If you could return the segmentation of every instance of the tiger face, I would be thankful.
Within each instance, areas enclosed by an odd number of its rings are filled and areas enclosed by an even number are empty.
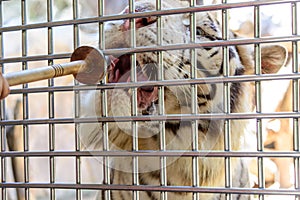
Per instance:
[[[153,51],[137,53],[135,57],[137,77],[135,81],[162,80],[186,80],[191,79],[192,75],[191,66],[191,57],[193,56],[190,49],[182,49],[178,49],[165,51],[162,54],[162,61],[160,65],[158,58],[158,51]],[[192,112],[201,113],[224,113],[223,86],[222,82],[214,84],[197,84],[197,102],[196,109],[192,110],[192,94],[190,85],[183,85],[164,87],[164,96],[165,114],[191,114]],[[196,14],[196,32],[195,43],[199,44],[195,50],[195,54],[196,59],[195,63],[196,73],[193,78],[219,77],[223,77],[223,56],[222,47],[218,46],[214,47],[202,47],[200,42],[208,42],[222,39],[221,28],[219,23],[209,12],[200,12]],[[157,17],[152,16],[148,17],[135,19],[135,41],[133,45],[131,37],[133,33],[129,19],[109,22],[105,24],[105,46],[107,49],[122,48],[129,48],[133,46],[139,47],[155,47],[158,43],[158,30]],[[161,32],[161,45],[172,45],[187,44],[191,43],[191,34],[189,14],[176,14],[178,15],[162,16],[161,20],[162,27]],[[158,100],[158,87],[139,87],[137,90],[137,101],[138,115],[157,115],[159,111],[157,104]],[[108,82],[127,82],[131,81],[130,75],[131,71],[131,58],[128,53],[112,60],[112,64],[108,71]],[[132,111],[131,90],[114,90],[112,95],[111,116],[130,116]],[[236,48],[231,46],[229,49],[229,76],[240,75],[244,73],[245,68],[241,63]],[[156,10],[155,1],[150,1],[137,1],[135,4],[135,12],[144,12]],[[186,7],[189,5],[184,2],[176,1],[164,1],[163,8],[182,7]],[[157,122],[153,122],[138,123],[142,126],[151,127],[153,134],[157,134]],[[241,95],[243,88],[240,84],[231,84],[231,89],[235,91],[232,95]],[[200,124],[202,131],[207,132],[210,126],[210,121],[201,121]],[[231,111],[236,112],[240,109],[237,102],[231,102]],[[162,76],[158,77],[158,70],[162,68]],[[127,7],[122,13],[128,13]],[[230,98],[235,100],[234,96]],[[128,122],[128,128],[131,126]]]

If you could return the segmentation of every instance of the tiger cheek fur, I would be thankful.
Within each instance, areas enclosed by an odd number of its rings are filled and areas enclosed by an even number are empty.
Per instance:
[[[190,79],[190,49],[163,51],[163,80]],[[198,128],[198,145],[200,150],[224,150],[224,121],[215,119],[197,120]],[[162,16],[162,45],[189,43],[190,38],[189,19],[185,13],[180,15]],[[192,124],[188,121],[174,121],[165,121],[164,125],[166,142],[166,150],[192,151]],[[224,113],[223,84],[219,83],[211,84],[197,84],[197,112],[207,114]],[[165,114],[192,114],[192,108],[191,85],[181,85],[179,86],[164,86],[164,106]],[[196,49],[197,61],[197,78],[214,77],[223,77],[223,60],[221,47],[204,48],[200,46]],[[192,157],[167,157],[166,162],[167,186],[193,186],[193,176]],[[198,172],[200,186],[217,187],[224,187],[225,180],[224,163],[224,158],[199,157]],[[131,151],[133,143],[132,138],[132,122],[109,122],[108,127],[109,150]],[[132,89],[114,89],[107,91],[107,110],[108,116],[116,116],[120,117],[131,116],[132,108]],[[119,20],[105,23],[105,48],[130,48],[130,31],[127,20]],[[138,150],[160,151],[160,136],[159,121],[138,122]],[[253,73],[253,63],[251,55],[244,47],[229,46],[229,76],[248,74]],[[249,112],[251,107],[250,86],[246,81],[239,83],[229,83],[230,93],[230,112],[235,113],[242,113]],[[195,42],[221,40],[220,26],[213,16],[205,12],[198,12],[196,16],[197,36]],[[160,157],[139,157],[139,184],[144,185],[161,185],[160,166]],[[132,159],[128,157],[111,157],[111,184],[131,185],[133,181],[132,176]],[[142,19],[136,19],[136,46],[152,46],[157,44],[157,26],[154,17]],[[89,149],[102,149],[102,125],[97,124],[82,124],[80,131],[82,143]],[[147,77],[153,80],[157,80],[157,72],[158,68],[156,52],[136,53],[138,72],[146,75],[140,77]],[[102,93],[96,90],[87,95],[83,101],[82,117],[94,117],[101,116],[102,110]],[[246,120],[230,120],[231,151],[240,149],[241,138],[244,133]],[[248,186],[247,170],[240,160],[232,159],[233,175],[239,176],[234,178],[233,186],[237,187]],[[130,78],[130,66],[123,68],[118,68],[116,60],[115,66],[110,66],[109,80],[121,80],[126,83]],[[155,0],[140,0],[135,2],[136,12],[155,10]],[[132,199],[132,192],[122,190],[111,191],[113,200]],[[193,193],[185,192],[168,192],[168,198],[174,200],[178,199],[182,200],[191,199]],[[164,8],[184,7],[188,6],[187,2],[176,0],[166,0],[162,2]],[[144,192],[140,191],[140,199],[160,199],[160,192]],[[223,195],[199,193],[200,199],[224,199]],[[147,111],[147,115],[158,115],[157,104]],[[155,100],[155,88],[150,88],[143,89]],[[233,199],[250,199],[247,195],[233,195]],[[144,108],[138,108],[139,115],[145,113]],[[97,199],[102,199],[101,193]],[[128,8],[123,11],[128,13]]]

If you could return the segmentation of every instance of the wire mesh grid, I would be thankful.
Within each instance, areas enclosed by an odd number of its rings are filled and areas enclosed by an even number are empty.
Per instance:
[[[69,76],[11,87],[11,95],[1,102],[1,184],[1,199],[97,199],[97,193],[102,191],[103,199],[113,199],[111,191],[132,191],[132,199],[139,199],[141,192],[159,191],[161,199],[168,199],[168,194],[172,192],[184,193],[193,192],[193,199],[199,199],[203,193],[225,194],[225,199],[234,199],[233,194],[250,194],[252,198],[263,199],[290,198],[299,200],[299,84],[298,78],[299,0],[237,1],[224,0],[216,4],[206,4],[200,1],[190,0],[188,7],[164,9],[160,0],[156,0],[156,10],[148,12],[135,12],[135,1],[97,1],[14,0],[0,2],[0,63],[3,73],[29,69],[68,61],[73,50],[82,45],[95,44],[107,55],[123,55],[131,52],[130,60],[136,61],[139,53],[155,51],[157,55],[157,80],[140,83],[137,78],[137,69],[136,62],[131,62],[131,82],[118,84],[108,83],[104,80],[97,85],[82,85]],[[222,47],[223,77],[197,78],[197,59],[196,49],[200,46],[196,41],[196,12],[219,11],[219,16],[222,27],[222,37],[219,41],[201,42],[202,48]],[[107,49],[104,22],[129,19],[130,27],[136,27],[136,19],[157,16],[157,28],[155,46],[136,46],[136,28],[130,28],[130,44],[129,48]],[[165,16],[190,13],[190,43],[165,45],[163,39],[164,26],[162,20]],[[199,145],[198,126],[199,121],[211,119],[224,120],[224,149],[220,151],[203,151]],[[190,79],[164,80],[164,52],[183,49],[190,49]],[[207,115],[197,112],[197,84],[219,84],[223,86],[223,112]],[[276,74],[262,75],[261,62],[262,44],[285,44],[289,52],[289,61],[286,68]],[[255,74],[247,76],[230,76],[230,45],[250,44],[254,50]],[[184,151],[167,149],[165,130],[167,121],[191,121],[192,149]],[[250,113],[232,113],[230,106],[230,84],[240,82],[254,82],[255,110]],[[166,114],[164,101],[165,87],[178,87],[182,85],[190,85],[192,110],[190,114]],[[223,187],[202,187],[200,181],[199,158],[224,158],[224,183]],[[175,174],[168,174],[166,166],[169,157],[186,157],[192,159],[192,184],[175,186],[168,183],[170,176],[180,176]],[[111,151],[109,140],[109,125],[113,122],[131,122],[132,140],[131,151]],[[112,116],[108,114],[108,91],[130,88],[132,108],[130,116]],[[159,125],[159,149],[145,152],[140,150],[138,122],[157,121]],[[138,90],[140,86],[147,87],[158,86],[158,115],[138,115]],[[88,151],[83,148],[79,131],[83,123],[94,124],[101,124],[103,131],[103,149]],[[160,157],[159,185],[144,185],[139,177],[139,162],[142,157]],[[116,157],[132,160],[132,181],[125,185],[112,184],[111,159]],[[96,117],[81,117],[81,98],[88,90],[99,90],[101,94],[102,113]],[[231,122],[235,120],[248,120],[252,122],[244,149],[237,151],[231,150],[231,142],[238,139],[231,137]],[[234,158],[247,158],[251,176],[251,186],[244,188],[234,187],[232,167]],[[251,34],[241,39],[230,39],[231,22],[241,23],[246,14],[254,22]],[[285,27],[276,31],[268,26],[269,33],[264,33],[265,26],[276,20],[279,15],[286,15]],[[280,10],[265,22],[265,8],[278,9]],[[128,13],[116,14],[128,4]],[[285,6],[288,12],[280,13]],[[248,8],[248,15],[241,9]],[[247,30],[241,26],[238,32]],[[236,17],[232,11],[239,11]]]

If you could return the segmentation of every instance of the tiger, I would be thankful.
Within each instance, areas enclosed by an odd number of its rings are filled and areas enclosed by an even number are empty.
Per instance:
[[[191,188],[198,189],[192,191],[184,190],[160,192],[147,190],[131,191],[126,188],[99,192],[97,199],[104,199],[108,196],[113,200],[133,199],[135,195],[144,200],[152,200],[161,199],[163,194],[167,199],[178,200],[192,199],[195,195],[199,199],[216,200],[225,199],[226,194],[220,192],[213,192],[202,190],[206,188],[225,188],[225,164],[224,157],[199,156],[200,157],[184,156],[184,152],[212,152],[225,150],[225,124],[228,123],[229,134],[231,139],[227,150],[236,151],[241,149],[243,138],[246,131],[247,121],[243,119],[227,121],[223,118],[208,117],[191,119],[183,117],[200,115],[208,116],[226,113],[224,101],[225,86],[221,81],[197,84],[159,85],[150,86],[144,83],[159,81],[168,81],[172,82],[213,78],[220,80],[226,76],[230,77],[254,74],[254,67],[253,50],[246,45],[228,46],[228,74],[224,71],[223,56],[223,48],[219,46],[202,46],[201,42],[222,41],[222,26],[213,12],[194,12],[195,20],[195,41],[191,41],[191,26],[189,13],[183,13],[158,17],[150,16],[135,19],[133,23],[128,19],[109,21],[104,23],[105,43],[105,50],[109,50],[140,47],[158,48],[158,20],[162,23],[161,38],[161,47],[176,44],[198,44],[194,51],[187,48],[176,48],[171,50],[157,51],[146,51],[109,56],[110,63],[107,69],[107,85],[116,85],[131,82],[142,83],[135,88],[117,87],[113,89],[108,89],[104,92],[98,89],[92,90],[82,94],[81,99],[81,118],[97,118],[106,117],[125,120],[119,120],[95,123],[81,123],[79,131],[82,145],[86,150],[99,150],[123,152],[144,152],[146,156],[110,156],[105,163],[109,169],[109,180],[104,180],[103,184],[109,184],[121,186],[135,185],[148,186],[157,186]],[[226,82],[229,89],[229,113],[251,113],[253,101],[252,82],[244,82]],[[286,51],[284,47],[274,44],[261,46],[261,67],[263,73],[276,73],[281,66],[286,55]],[[248,188],[249,182],[247,164],[240,158],[230,158],[231,182],[228,187]],[[135,0],[134,5],[134,12],[156,11],[156,0]],[[188,1],[174,0],[163,0],[162,9],[182,8],[189,7]],[[178,153],[173,156],[156,156],[152,154],[147,156],[147,152],[162,152],[164,151]],[[250,195],[233,193],[231,199],[250,199]],[[145,117],[149,120],[128,121],[132,117]],[[239,38],[237,34],[229,31],[229,38]],[[120,14],[127,14],[131,10],[127,6]],[[167,116],[165,120],[156,120],[156,117]],[[132,36],[132,23],[135,28],[134,40]],[[193,75],[192,62],[196,64]],[[130,67],[134,61],[136,69]],[[172,116],[182,116],[182,118],[172,118]],[[195,54],[195,61],[191,60]],[[103,173],[101,168],[98,173]]]

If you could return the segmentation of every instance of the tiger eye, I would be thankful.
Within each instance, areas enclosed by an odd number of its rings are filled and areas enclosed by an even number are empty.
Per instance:
[[[200,28],[198,26],[196,30],[196,35],[200,35],[198,36],[204,35],[204,31]]]

